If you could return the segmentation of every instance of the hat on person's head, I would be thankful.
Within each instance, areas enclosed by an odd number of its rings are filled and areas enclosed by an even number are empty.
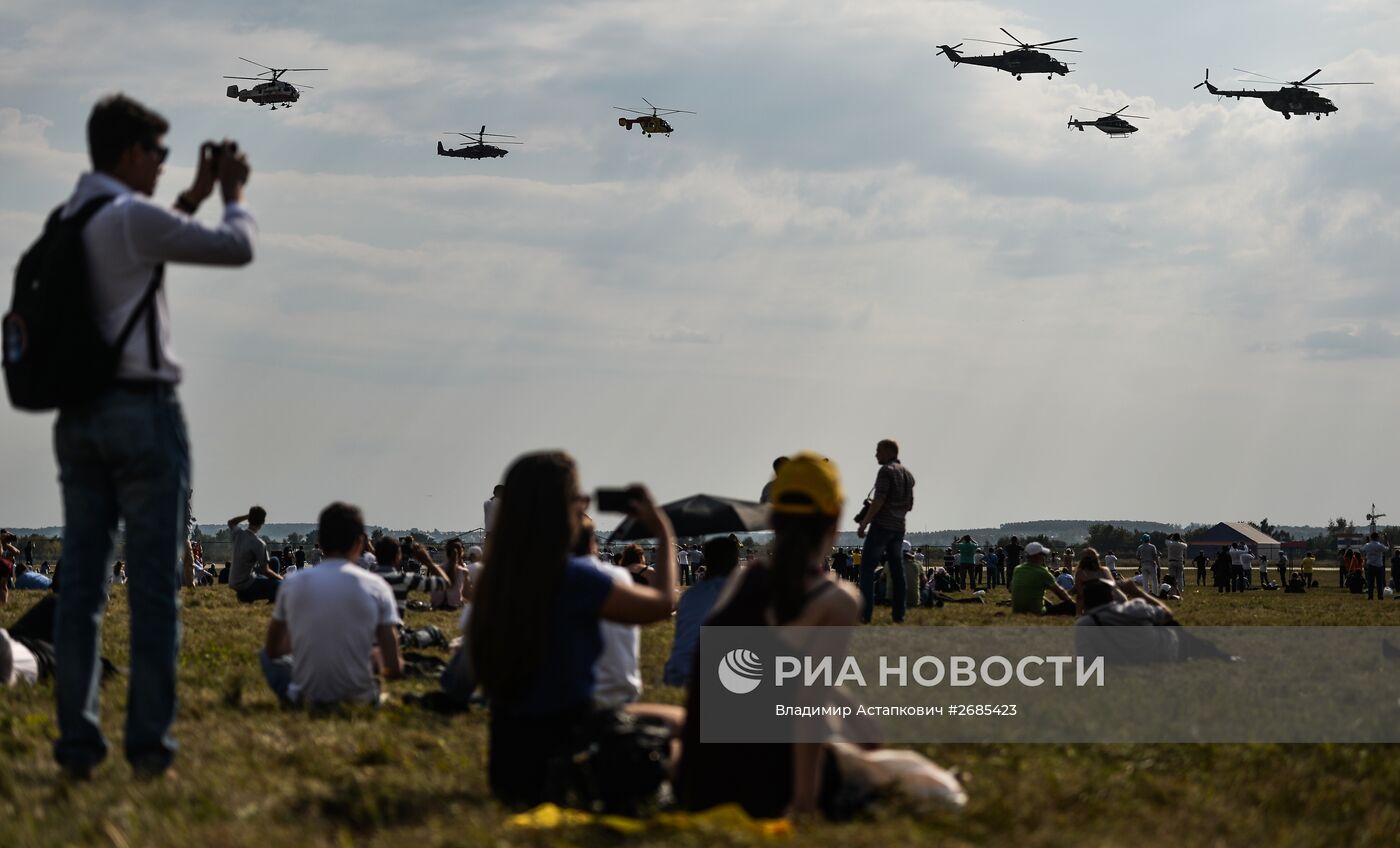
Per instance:
[[[1150,542],[1151,538],[1149,534],[1142,534],[1140,538],[1140,542],[1146,543]]]
[[[1026,545],[1024,550],[1025,554],[1028,558],[1049,553],[1051,550],[1040,542],[1032,541]]]
[[[844,496],[836,464],[813,452],[800,452],[790,457],[777,471],[770,494],[770,504],[772,512],[793,515],[823,515],[833,517],[840,515],[844,502]]]

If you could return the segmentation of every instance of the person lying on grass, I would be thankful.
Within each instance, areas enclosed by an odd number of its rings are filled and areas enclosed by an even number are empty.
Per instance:
[[[1111,662],[1132,663],[1154,663],[1175,662],[1190,659],[1231,659],[1214,645],[1181,627],[1171,608],[1132,581],[1117,581],[1104,577],[1086,579],[1082,586],[1082,599],[1087,612],[1076,620],[1076,643],[1080,653],[1090,656],[1103,656]],[[1085,630],[1104,627],[1125,628],[1113,631]]]
[[[359,508],[338,501],[325,508],[319,516],[319,540],[326,556],[318,566],[298,571],[284,581],[278,591],[260,660],[266,680],[283,705],[327,706],[344,703],[378,704],[380,695],[379,675],[391,679],[402,676],[398,630],[401,623],[391,588],[383,578],[356,564],[362,553],[364,524]]]

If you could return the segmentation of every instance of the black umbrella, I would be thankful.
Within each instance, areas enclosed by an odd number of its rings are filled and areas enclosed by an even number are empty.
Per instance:
[[[678,537],[689,537],[748,531],[761,531],[769,529],[768,506],[756,502],[699,494],[665,504],[661,508],[668,516]],[[631,516],[618,525],[609,538],[609,543],[651,538],[650,532]]]

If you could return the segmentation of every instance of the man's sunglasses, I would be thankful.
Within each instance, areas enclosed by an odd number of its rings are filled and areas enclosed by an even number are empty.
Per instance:
[[[142,149],[159,154],[158,164],[163,164],[166,160],[170,152],[169,148],[158,144],[153,140],[148,139],[141,142]]]

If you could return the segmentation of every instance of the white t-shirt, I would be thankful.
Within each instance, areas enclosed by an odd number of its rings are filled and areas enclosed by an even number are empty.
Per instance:
[[[640,669],[640,630],[639,626],[600,621],[600,634],[604,649],[593,667],[595,679],[593,697],[594,704],[601,707],[613,708],[638,701],[643,687]],[[613,578],[613,582],[630,586],[633,582],[630,572],[624,567],[605,563],[595,558],[584,558],[591,564]]]
[[[1115,575],[1117,574],[1116,565],[1118,561],[1118,556],[1110,554],[1104,557],[1103,562],[1105,566],[1111,573]]]
[[[1188,543],[1172,540],[1166,541],[1167,553],[1167,558],[1169,563],[1175,565],[1184,565],[1186,554],[1189,548]]]
[[[684,566],[689,564],[690,558],[689,552],[687,550],[682,548],[676,552],[676,561],[678,566]]]
[[[392,590],[383,578],[340,558],[326,559],[315,568],[305,569],[285,579],[277,594],[272,619],[285,623],[290,633],[293,663],[293,681],[287,693],[290,699],[315,703],[376,702],[379,690],[370,659],[379,626],[401,624]]]
[[[38,675],[38,665],[36,657],[27,647],[11,638],[6,630],[0,628],[0,640],[6,641],[9,645],[13,661],[13,666],[7,679],[0,680],[0,687],[24,684],[33,685],[37,683]]]
[[[1384,568],[1389,553],[1389,549],[1387,545],[1379,541],[1368,541],[1362,548],[1362,552],[1365,558],[1365,563],[1367,567],[1378,568]]]
[[[494,497],[486,500],[483,504],[483,515],[484,521],[483,528],[488,534],[491,530],[498,502]]]

